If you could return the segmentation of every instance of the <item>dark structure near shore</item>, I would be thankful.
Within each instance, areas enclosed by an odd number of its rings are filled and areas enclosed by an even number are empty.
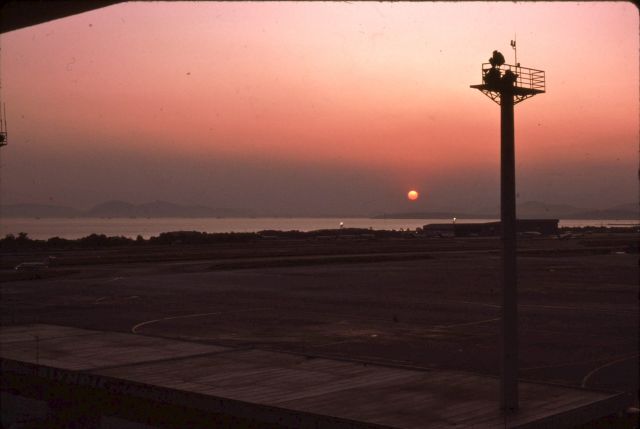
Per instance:
[[[501,222],[474,223],[442,223],[425,225],[423,228],[424,233],[429,236],[455,237],[492,236],[500,236],[502,231]],[[516,229],[518,234],[537,233],[543,235],[554,235],[558,233],[558,219],[518,219]]]

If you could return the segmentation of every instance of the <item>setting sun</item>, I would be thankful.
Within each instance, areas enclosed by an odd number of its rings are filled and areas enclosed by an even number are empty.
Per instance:
[[[408,192],[407,197],[408,199],[414,201],[412,200],[417,200],[419,195],[417,191],[413,190],[412,190]]]

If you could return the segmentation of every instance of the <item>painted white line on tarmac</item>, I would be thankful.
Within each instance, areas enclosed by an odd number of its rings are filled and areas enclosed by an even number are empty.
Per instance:
[[[269,310],[272,308],[254,308],[250,309],[231,311],[223,311],[204,313],[200,313],[168,317],[150,320],[142,322],[137,324],[131,328],[131,332],[135,334],[137,333],[138,329],[144,326],[163,321],[170,320],[191,318],[207,316],[212,315],[229,314],[242,312],[253,311],[265,310]]]
[[[544,369],[557,368],[565,367],[570,366],[576,366],[600,362],[604,360],[604,357],[599,359],[593,359],[578,361],[573,361],[561,363],[535,366],[519,368],[519,370],[524,371]],[[614,356],[610,357],[613,359],[616,359],[633,357],[636,354],[627,354]]]
[[[357,339],[352,339],[337,341],[326,343],[318,344],[314,345],[310,345],[310,347],[322,347],[329,346],[357,341],[360,338],[355,338]]]
[[[571,310],[612,314],[621,315],[619,314],[630,315],[636,315],[638,311],[634,310],[622,310],[618,309],[596,308],[598,307],[592,308],[587,307],[565,306],[540,305],[534,304],[519,304],[519,307],[525,309],[534,309],[557,310]]]
[[[632,355],[614,360],[607,363],[596,368],[587,374],[583,379],[581,385],[582,388],[586,387],[587,382],[591,376],[592,376],[599,371],[605,368],[613,365],[620,362],[634,358],[640,355],[639,353],[634,353]]]
[[[445,329],[451,328],[455,327],[468,326],[487,323],[490,322],[502,320],[499,316],[498,318],[484,319],[484,320],[469,322],[455,324],[447,325],[436,325],[432,328]]]
[[[595,307],[595,308],[571,306],[557,306],[551,305],[529,304],[518,304],[519,309],[528,309],[559,310],[563,311],[565,310],[584,311],[620,315],[620,314],[637,316],[637,310],[613,309]],[[439,302],[448,303],[455,303],[475,305],[502,309],[502,304],[492,304],[484,302],[459,300],[447,299],[440,299]]]

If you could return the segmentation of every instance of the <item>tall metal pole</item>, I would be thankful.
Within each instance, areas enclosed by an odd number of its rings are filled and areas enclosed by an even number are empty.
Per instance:
[[[517,284],[516,235],[517,230],[516,207],[514,129],[514,105],[532,96],[545,93],[545,71],[523,67],[519,65],[504,65],[504,57],[500,52],[494,51],[488,63],[482,65],[482,84],[470,86],[479,90],[501,106],[501,218],[502,240],[502,311],[500,363],[501,367],[501,381],[500,385],[501,407],[505,413],[517,411],[519,406],[518,383],[518,329]],[[510,45],[515,49],[515,39]]]
[[[503,291],[502,314],[501,373],[501,406],[504,411],[513,412],[518,409],[518,324],[517,299],[516,233],[516,199],[515,176],[514,121],[514,93],[513,82],[507,82],[503,80],[500,94],[501,116],[501,218],[503,250],[502,254],[503,270],[502,283]]]

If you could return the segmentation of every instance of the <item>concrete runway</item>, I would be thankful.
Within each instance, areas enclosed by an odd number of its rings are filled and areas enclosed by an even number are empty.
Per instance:
[[[454,369],[498,374],[499,290],[500,259],[494,251],[469,251],[453,248],[403,260],[364,262],[336,260],[326,264],[284,266],[224,269],[209,259],[131,263],[76,265],[70,264],[54,269],[42,279],[13,279],[8,275],[0,286],[3,326],[37,322],[170,338],[179,338],[226,346],[250,347],[405,366]],[[606,252],[553,253],[557,240],[543,243],[546,251],[530,252],[519,257],[520,339],[520,378],[634,392],[638,392],[638,273],[637,254]]]

